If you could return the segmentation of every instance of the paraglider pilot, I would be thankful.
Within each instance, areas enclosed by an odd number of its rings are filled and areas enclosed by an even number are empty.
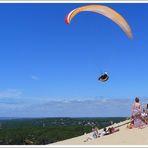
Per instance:
[[[104,82],[108,80],[109,78],[108,74],[106,73],[108,72],[104,72],[104,74],[103,74],[97,79]]]

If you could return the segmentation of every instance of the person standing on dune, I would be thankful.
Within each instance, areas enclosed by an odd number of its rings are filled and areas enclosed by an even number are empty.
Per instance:
[[[143,120],[141,115],[142,113],[142,107],[138,96],[137,98],[136,96],[135,101],[132,106],[132,118],[134,122],[134,127],[137,128],[143,128],[146,124]]]
[[[141,104],[138,96],[137,98],[136,96],[135,101],[132,106],[132,116],[138,116],[142,113],[142,109]]]

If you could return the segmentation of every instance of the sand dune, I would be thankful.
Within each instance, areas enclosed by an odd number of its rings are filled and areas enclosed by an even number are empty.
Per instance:
[[[118,132],[114,133],[110,135],[105,136],[92,140],[85,142],[84,141],[87,137],[87,135],[84,135],[70,139],[65,140],[63,141],[57,142],[51,145],[148,145],[148,127],[146,127],[142,129],[134,128],[135,129],[130,129],[126,128],[127,124],[130,121],[128,120],[125,121],[117,124],[112,125],[115,127],[117,127],[121,130]]]

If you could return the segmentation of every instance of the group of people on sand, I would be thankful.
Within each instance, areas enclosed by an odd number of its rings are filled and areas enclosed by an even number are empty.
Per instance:
[[[131,116],[130,121],[127,125],[127,128],[131,129],[134,128],[143,128],[147,126],[148,124],[148,104],[146,104],[145,108],[142,108],[142,105],[141,105],[139,97],[137,97],[136,96],[135,101],[132,106],[132,112]],[[97,127],[93,128],[92,127],[92,132],[87,135],[87,139],[83,141],[86,142],[106,135],[110,135],[111,134],[119,131],[119,128],[112,127],[106,128],[104,128],[104,129],[100,131]]]
[[[103,137],[103,136],[111,134],[116,132],[119,131],[119,128],[110,127],[108,128],[109,129],[105,128],[101,131],[98,131],[100,130],[96,127],[91,129],[93,130],[92,131],[88,136],[86,140],[83,141],[86,142],[90,140],[97,139],[95,138]]]
[[[127,126],[127,127],[131,129],[132,128],[143,128],[147,126],[148,124],[148,104],[146,104],[146,105],[142,110],[142,105],[141,105],[139,97],[137,97],[136,96],[135,101],[132,106],[132,112],[130,122]]]

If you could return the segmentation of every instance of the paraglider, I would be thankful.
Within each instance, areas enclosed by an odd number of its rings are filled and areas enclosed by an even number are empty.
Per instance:
[[[86,5],[88,6],[83,6],[75,9],[69,12],[67,16],[66,15],[65,20],[66,24],[70,24],[70,23],[73,19],[75,16],[81,12],[87,11],[92,12],[93,12],[103,15],[111,20],[119,26],[128,37],[128,38],[132,38],[133,37],[131,28],[130,27],[126,20],[124,19],[122,15],[119,14],[119,13],[112,9],[106,6],[100,5]],[[102,82],[106,82],[109,78],[109,74],[108,76],[107,72],[105,72],[97,79]]]
[[[83,6],[75,9],[69,12],[65,19],[65,21],[67,24],[71,24],[70,23],[75,16],[79,13],[85,11],[95,12],[103,15],[110,19],[118,25],[125,33],[129,38],[132,38],[132,32],[130,27],[126,20],[118,13],[114,10],[106,6],[98,5],[86,5],[88,6]]]
[[[108,80],[109,78],[108,74],[106,73],[108,72],[104,72],[98,79],[100,81],[104,82]]]

